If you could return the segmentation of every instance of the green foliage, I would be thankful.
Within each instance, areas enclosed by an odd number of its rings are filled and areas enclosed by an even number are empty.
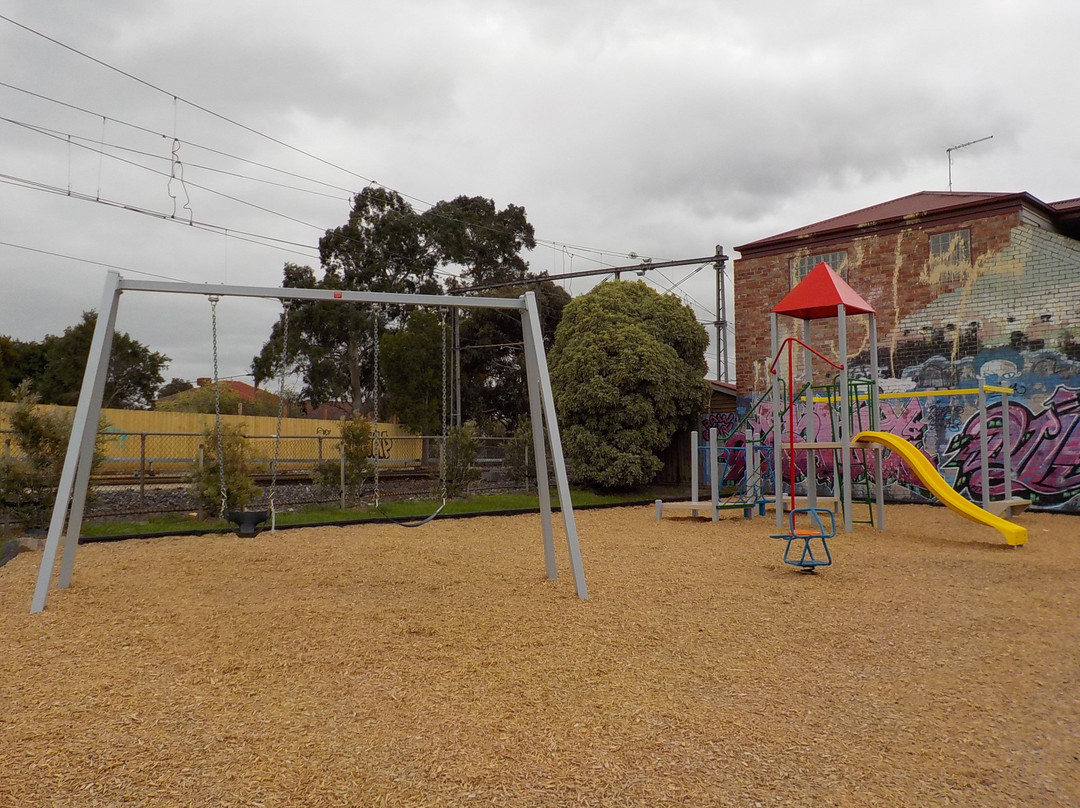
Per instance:
[[[278,395],[265,390],[257,390],[254,401],[242,401],[236,390],[223,382],[220,387],[219,402],[221,414],[239,414],[277,417],[279,405]],[[211,382],[204,386],[182,390],[169,399],[155,401],[155,409],[162,411],[212,414],[216,412],[214,386]],[[286,390],[285,415],[296,406],[291,400],[295,395]]]
[[[102,406],[111,408],[146,409],[150,407],[163,380],[162,371],[170,360],[167,356],[150,350],[127,334],[116,332],[113,336]],[[83,313],[81,322],[75,326],[67,328],[62,336],[47,335],[43,341],[44,369],[33,380],[34,389],[40,394],[43,403],[73,405],[77,403],[97,318],[96,312],[88,311]]]
[[[158,391],[158,399],[174,395],[192,389],[196,386],[188,381],[174,376],[169,382],[161,386]]]
[[[166,412],[215,413],[215,400],[214,385],[210,384],[200,387],[196,387],[179,393],[169,400],[158,400],[155,404],[155,409]],[[220,413],[234,415],[240,413],[240,398],[236,391],[223,385],[220,390]]]
[[[477,438],[477,428],[475,422],[465,422],[461,427],[453,427],[448,431],[446,445],[446,496],[453,497],[467,495],[470,484],[480,479],[481,469],[475,464],[479,449],[479,442]]]
[[[535,451],[533,444],[532,428],[530,419],[524,419],[517,427],[507,444],[504,462],[504,467],[510,480],[528,486],[529,482],[536,479]]]
[[[505,311],[490,309],[472,309],[462,319],[460,328],[462,384],[462,408],[487,431],[495,431],[498,427],[513,428],[529,410],[521,324],[519,318],[507,316]],[[545,349],[550,349],[562,312],[571,298],[566,291],[554,283],[538,279],[534,282],[493,290],[494,294],[504,297],[518,297],[527,291],[537,291]]]
[[[665,449],[679,428],[691,426],[708,402],[709,393],[704,352],[708,344],[708,334],[690,309],[672,296],[662,296],[641,282],[607,281],[567,305],[548,361],[566,454],[580,479],[603,488],[622,488],[648,483],[662,467],[655,454]]]
[[[9,422],[14,435],[14,448],[20,456],[0,460],[0,503],[7,521],[12,521],[33,528],[44,527],[47,523],[55,500],[72,426],[72,416],[37,410],[38,397],[30,392],[28,383],[24,382],[15,392],[15,406],[9,411]],[[103,460],[104,423],[99,426],[91,469],[91,474]]]
[[[527,265],[520,252],[535,247],[535,239],[524,209],[513,204],[499,211],[491,199],[463,196],[436,204],[421,216],[397,192],[370,186],[356,195],[347,223],[327,231],[319,243],[321,270],[286,263],[284,274],[284,287],[356,291],[436,293],[441,289],[433,274],[440,265],[460,267],[462,277],[473,283],[526,279]],[[292,307],[288,346],[283,346],[284,328],[277,322],[259,355],[253,359],[252,371],[259,381],[274,377],[285,354],[289,372],[299,373],[305,381],[301,396],[312,403],[335,402],[357,412],[373,410],[375,315],[371,307],[328,302],[296,302]],[[465,352],[472,363],[463,396],[479,398],[480,411],[492,413],[487,418],[513,423],[521,411],[521,348],[505,347]],[[388,306],[379,309],[379,331],[408,332],[406,309]],[[420,350],[412,360],[415,379],[441,373],[441,355]],[[413,423],[430,423],[430,401],[417,403],[415,411],[398,414]],[[486,345],[520,342],[520,329],[516,326],[510,339],[494,334],[477,337]],[[390,395],[395,409],[409,410],[402,396]],[[463,343],[469,345],[469,326],[463,326]],[[503,312],[502,316],[504,328],[515,325]],[[426,343],[423,332],[408,335]],[[466,320],[476,317],[479,324],[486,316],[469,314]],[[487,389],[480,378],[493,380]]]
[[[372,431],[372,424],[367,418],[353,417],[343,421],[341,425],[341,438],[344,451],[345,481],[345,495],[347,501],[356,502],[360,500],[364,487],[372,476],[374,469]],[[331,460],[326,460],[317,464],[313,476],[315,483],[327,489],[340,490],[341,482],[341,457]]]
[[[16,341],[0,334],[0,400],[9,400],[13,392],[13,385],[18,385],[18,380],[15,376],[15,366],[19,355]]]
[[[239,428],[223,424],[221,428],[221,447],[224,460],[225,484],[226,490],[225,509],[237,509],[245,507],[262,492],[252,479],[245,457],[246,439]],[[220,515],[222,508],[221,478],[219,472],[217,432],[211,427],[203,433],[203,464],[192,472],[192,492],[202,512],[211,515]]]
[[[493,200],[482,197],[460,196],[452,200],[439,202],[423,214],[422,225],[430,243],[432,254],[440,265],[455,265],[463,268],[463,276],[473,284],[513,281],[524,278],[528,265],[520,254],[523,249],[535,249],[534,227],[529,223],[523,207],[511,204],[499,212]]]
[[[420,309],[412,309],[404,328],[383,334],[380,346],[380,372],[382,391],[386,398],[388,411],[397,415],[401,424],[412,431],[422,435],[442,435],[442,397],[443,327],[437,314]]]

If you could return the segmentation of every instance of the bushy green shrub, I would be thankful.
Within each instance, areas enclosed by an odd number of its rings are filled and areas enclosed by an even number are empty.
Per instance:
[[[527,487],[536,477],[535,451],[533,444],[532,428],[530,419],[524,419],[519,424],[507,444],[504,465],[508,477],[512,482],[519,483]]]
[[[225,509],[241,509],[262,493],[255,484],[245,458],[246,439],[239,428],[227,425],[221,425],[221,447],[224,458]],[[192,472],[192,492],[202,512],[211,515],[220,515],[222,508],[221,478],[218,462],[218,443],[216,431],[212,428],[203,433],[203,463]]]
[[[480,478],[481,470],[476,464],[476,459],[479,452],[479,441],[477,437],[477,424],[471,420],[460,427],[453,427],[448,431],[446,443],[446,494],[449,498],[467,495],[470,484]]]
[[[37,410],[38,397],[30,392],[29,384],[25,383],[15,391],[15,401],[8,418],[14,437],[14,447],[18,455],[0,460],[0,506],[5,522],[28,528],[44,528],[48,523],[61,477],[73,420],[70,415]],[[103,460],[104,421],[99,426],[91,469],[92,474]],[[92,494],[92,489],[88,494],[88,502]]]
[[[364,487],[372,476],[374,468],[372,434],[371,422],[365,418],[348,418],[341,423],[341,439],[344,452],[345,480],[345,497],[348,502],[359,502]],[[316,465],[313,476],[315,483],[324,488],[339,491],[341,487],[341,457],[335,459],[322,461]]]

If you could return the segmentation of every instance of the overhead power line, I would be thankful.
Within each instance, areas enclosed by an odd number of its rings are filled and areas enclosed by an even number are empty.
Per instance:
[[[186,98],[76,48],[0,13],[0,19],[29,33],[168,97],[176,103],[181,102],[208,115],[338,171],[363,181],[367,184],[383,188],[430,209],[434,207],[434,203],[401,191],[278,138]],[[560,242],[535,237],[535,242],[555,247],[567,247],[603,255],[632,255],[632,252],[604,250],[579,246],[564,245]],[[440,214],[444,220],[463,223],[454,217]],[[479,226],[493,232],[500,232],[499,228],[486,225]],[[475,223],[465,223],[475,227]]]

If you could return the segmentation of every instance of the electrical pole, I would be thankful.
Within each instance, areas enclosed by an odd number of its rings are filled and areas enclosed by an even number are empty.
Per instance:
[[[723,253],[722,245],[717,245],[715,250],[714,265],[717,280],[716,284],[717,296],[717,314],[715,324],[717,339],[717,381],[728,382],[728,356],[726,306],[726,286],[725,271],[726,263],[729,257]]]

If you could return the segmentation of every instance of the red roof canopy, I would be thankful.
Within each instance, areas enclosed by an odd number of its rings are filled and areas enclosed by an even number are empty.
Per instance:
[[[772,312],[806,320],[838,317],[837,307],[843,303],[846,314],[876,313],[874,309],[837,274],[825,262],[821,262],[773,308]]]

